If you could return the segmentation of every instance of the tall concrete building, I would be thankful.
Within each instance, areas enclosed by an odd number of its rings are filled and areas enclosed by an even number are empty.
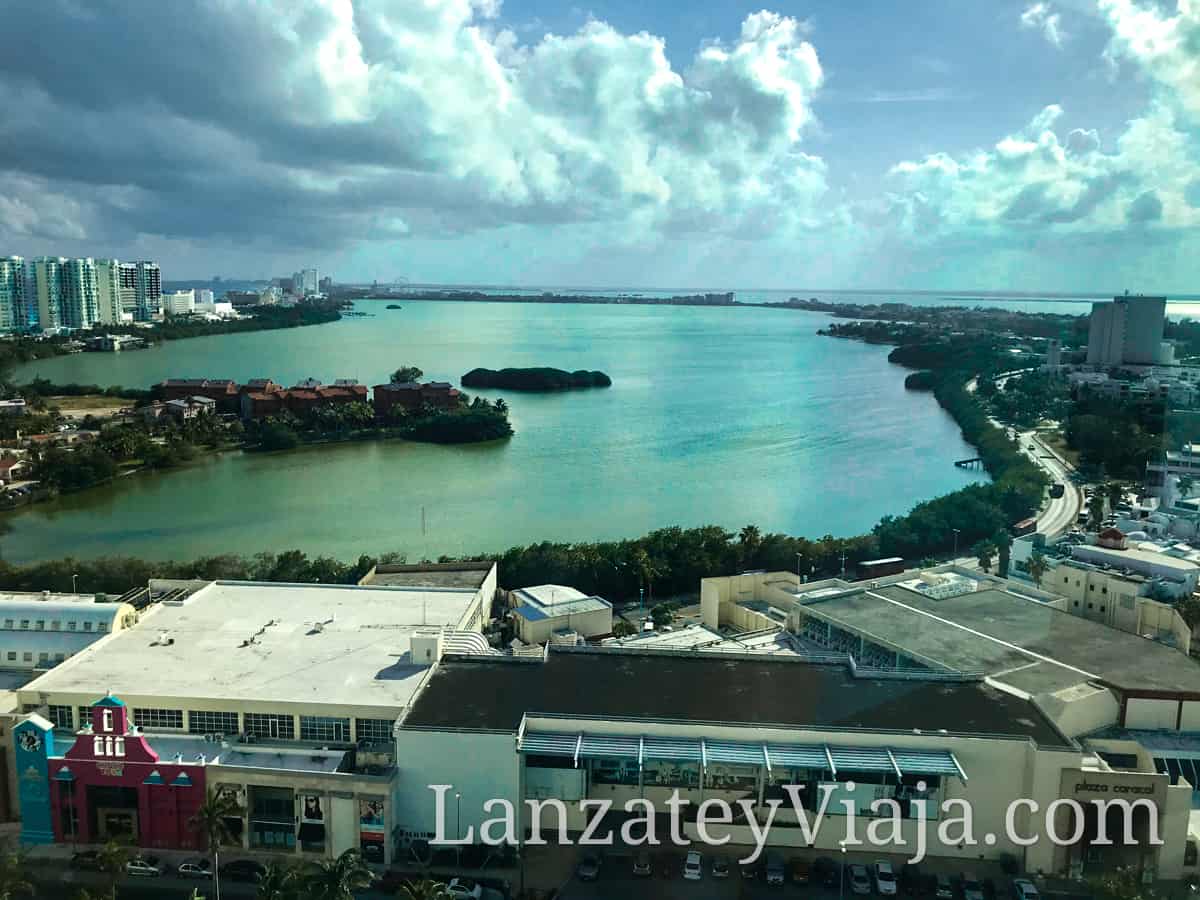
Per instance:
[[[133,282],[126,285],[125,277],[127,266],[114,259],[102,259],[96,261],[97,306],[98,321],[104,324],[118,324],[132,320],[132,307],[135,301],[135,294]]]
[[[67,261],[64,257],[37,257],[32,261],[29,279],[29,299],[36,321],[34,322],[42,331],[53,331],[63,326],[61,291],[62,287],[62,269]]]
[[[1172,354],[1170,346],[1163,343],[1166,297],[1124,296],[1109,302],[1094,303],[1090,319],[1087,361],[1089,365],[1100,367],[1127,365],[1153,365],[1171,362]]]
[[[301,270],[294,275],[294,291],[302,296],[307,296],[315,294],[319,292],[319,282],[320,282],[318,269],[314,268],[307,268]]]
[[[67,260],[61,267],[61,285],[62,325],[75,329],[88,329],[99,320],[96,264],[92,258],[76,258]]]
[[[0,258],[0,331],[7,331],[26,327],[28,314],[26,296],[26,285],[27,275],[24,258],[17,256]]]
[[[134,318],[140,321],[149,321],[161,313],[162,307],[161,271],[157,263],[150,261],[137,261],[134,265],[136,274]]]

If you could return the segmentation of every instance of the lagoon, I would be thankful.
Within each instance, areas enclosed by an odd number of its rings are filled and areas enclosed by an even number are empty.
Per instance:
[[[362,553],[401,551],[411,558],[501,550],[518,543],[633,537],[665,525],[746,525],[811,537],[863,533],[881,517],[986,476],[954,468],[953,460],[975,454],[930,395],[903,390],[904,370],[887,363],[887,348],[821,337],[815,331],[831,320],[823,314],[756,308],[736,308],[404,302],[401,310],[387,310],[382,302],[361,302],[357,308],[374,314],[306,328],[190,339],[123,354],[80,354],[30,363],[18,377],[143,387],[167,377],[272,378],[287,385],[306,377],[351,377],[375,385],[401,364],[420,366],[429,378],[455,382],[469,369],[532,366],[599,369],[613,376],[612,388],[543,395],[487,390],[476,393],[508,401],[516,434],[507,442],[449,447],[393,441],[316,446],[279,454],[225,453],[167,473],[139,475],[7,515],[12,532],[0,539],[6,560],[127,555],[159,559],[294,549],[351,559]]]

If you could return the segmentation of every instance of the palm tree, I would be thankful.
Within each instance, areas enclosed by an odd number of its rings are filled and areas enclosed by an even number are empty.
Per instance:
[[[0,900],[13,900],[20,895],[34,895],[34,889],[27,876],[26,867],[26,861],[23,855],[6,843],[0,850]]]
[[[1177,478],[1178,499],[1187,499],[1191,492],[1195,483],[1193,478],[1188,475],[1182,475]]]
[[[1045,557],[1040,553],[1035,552],[1028,561],[1027,568],[1030,575],[1034,581],[1036,586],[1040,588],[1042,579],[1049,567]]]
[[[300,896],[301,884],[301,871],[295,866],[271,862],[260,877],[257,888],[256,896],[257,900],[294,900]]]
[[[353,900],[354,892],[369,887],[373,881],[372,874],[364,862],[361,852],[355,848],[350,848],[335,859],[322,861],[314,864],[311,874],[305,880],[303,896],[308,900]]]
[[[100,871],[108,875],[110,896],[115,900],[117,880],[125,873],[126,864],[132,854],[131,848],[127,845],[110,839],[98,853],[97,861]]]
[[[989,541],[979,541],[972,549],[978,560],[979,566],[985,573],[989,572],[992,565],[997,548]]]
[[[398,900],[446,900],[449,896],[446,886],[439,882],[427,878],[420,881],[407,883],[402,886],[398,894]]]
[[[190,822],[192,829],[203,839],[212,858],[215,899],[220,900],[219,849],[221,845],[233,841],[233,835],[228,824],[228,818],[241,817],[241,808],[233,794],[208,787],[205,799],[197,809]]]

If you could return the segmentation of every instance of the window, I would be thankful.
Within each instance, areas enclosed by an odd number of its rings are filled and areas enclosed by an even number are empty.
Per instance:
[[[57,728],[70,729],[74,728],[73,710],[70,706],[54,705],[48,706],[48,718]]]
[[[29,630],[29,620],[24,618],[21,622],[20,626],[22,630]]]
[[[51,620],[50,625],[50,631],[60,631],[60,620]]]
[[[33,659],[33,653],[30,651],[25,651],[23,654],[23,661],[28,663],[32,663]]]
[[[45,627],[45,620],[36,620],[34,627],[34,630],[42,631]]]
[[[1093,591],[1095,590],[1095,586],[1096,585],[1092,584],[1090,585],[1089,586],[1089,590]]]
[[[48,652],[40,652],[38,656],[38,660],[39,664],[45,664],[49,661],[49,656]]]
[[[301,740],[316,741],[350,742],[350,724],[348,718],[300,716],[300,736]]]
[[[66,655],[63,651],[55,654],[55,660],[56,664],[65,661]]]
[[[4,625],[5,629],[9,630],[13,630],[15,626],[15,622],[14,619],[5,619],[5,623]]]
[[[294,718],[290,715],[255,713],[244,713],[244,730],[246,734],[264,738],[273,738],[290,740],[295,738]]]
[[[67,631],[76,631],[76,621],[67,621]]]
[[[1080,603],[1080,601],[1076,600],[1073,603],[1074,607],[1079,607]]]
[[[1087,607],[1089,610],[1094,608],[1094,604],[1091,602],[1089,602],[1087,606]]]
[[[147,729],[183,729],[183,711],[176,709],[146,708],[134,708],[133,713],[133,722],[140,727]]]
[[[376,743],[390,743],[392,739],[392,728],[393,722],[389,720],[356,718],[355,722],[356,736],[357,741],[366,741]]]
[[[229,712],[189,711],[188,715],[189,725],[188,730],[192,733],[204,734],[211,733],[237,734],[239,730],[238,712]]]
[[[106,623],[102,622],[96,622],[96,633],[105,633],[107,629]]]
[[[7,656],[8,661],[17,661],[17,653],[14,651],[8,651]]]
[[[90,632],[92,629],[92,621],[83,621],[83,630],[86,632]]]
[[[1102,587],[1102,594],[1107,594],[1107,586],[1103,586],[1105,587]]]

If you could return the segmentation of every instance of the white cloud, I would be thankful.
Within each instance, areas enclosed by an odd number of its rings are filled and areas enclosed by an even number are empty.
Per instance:
[[[1131,122],[1110,153],[1102,151],[1096,130],[1073,129],[1062,141],[1054,129],[1063,112],[1059,106],[1047,106],[1023,129],[998,141],[993,148],[957,156],[941,153],[895,165],[890,174],[894,188],[886,200],[892,221],[913,239],[926,241],[955,236],[998,237],[1024,230],[1079,232],[1105,232],[1123,229],[1130,221],[1159,223],[1176,229],[1200,226],[1200,213],[1186,199],[1195,170],[1188,136],[1179,129],[1173,112],[1159,104],[1144,116]]]
[[[1061,47],[1065,36],[1061,27],[1061,16],[1050,4],[1043,2],[1035,2],[1026,7],[1020,16],[1020,23],[1023,28],[1039,30],[1048,42],[1057,47]]]
[[[405,233],[445,236],[511,224],[613,223],[619,232],[649,236],[700,231],[742,235],[771,227],[786,235],[814,224],[826,186],[824,163],[801,148],[824,72],[802,22],[764,10],[746,17],[735,40],[706,44],[679,70],[668,61],[663,39],[644,32],[626,34],[593,19],[571,34],[549,35],[527,44],[497,23],[497,0],[395,3],[390,0],[273,0],[205,4],[181,18],[155,0],[76,9],[86,22],[65,15],[69,0],[47,0],[16,11],[23,28],[58,49],[54,63],[32,48],[0,58],[0,98],[10,102],[0,169],[45,179],[70,178],[98,228],[184,239],[253,236],[287,245],[326,246]],[[92,133],[121,134],[109,147],[65,140],[45,122],[68,119]],[[86,79],[61,63],[64,58],[90,59]],[[125,41],[143,47],[136,61],[115,51]],[[14,210],[0,222],[12,234],[24,219]]]
[[[1174,16],[1165,14],[1160,7],[1144,5],[1130,0],[1099,0],[1099,8],[1114,32],[1106,51],[1106,57],[1112,61],[1127,60],[1147,75],[1163,89],[1162,101],[1176,104],[1195,122],[1200,122],[1200,0],[1177,0]]]

